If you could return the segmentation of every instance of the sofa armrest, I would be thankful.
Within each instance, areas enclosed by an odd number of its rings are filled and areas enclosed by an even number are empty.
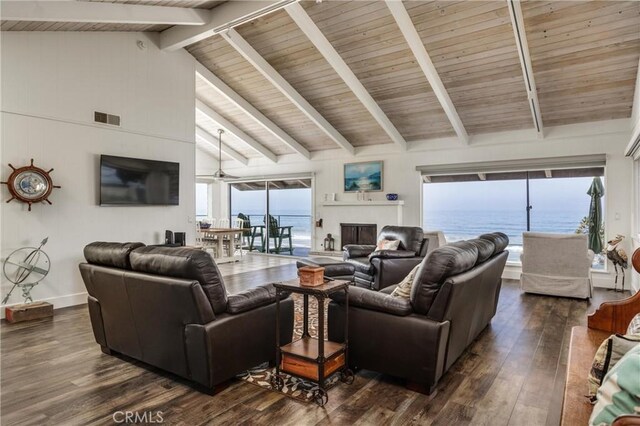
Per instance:
[[[352,258],[365,257],[369,255],[375,251],[376,245],[364,245],[350,244],[343,247],[343,258],[344,260]]]
[[[387,259],[393,259],[412,258],[416,257],[416,253],[411,251],[403,250],[376,250],[370,254],[369,258],[372,259],[376,258]]]
[[[239,293],[228,296],[227,313],[234,315],[241,313],[263,306],[275,303],[276,297],[276,291],[273,284],[266,284]],[[290,294],[286,294],[281,300],[287,298]]]
[[[399,316],[405,316],[410,315],[413,311],[410,301],[404,298],[396,297],[390,295],[369,290],[362,288],[351,286],[349,289],[349,305],[377,311]],[[343,304],[345,300],[345,294],[341,292],[330,295],[331,299],[338,303]]]
[[[371,259],[371,263],[376,270],[376,274],[372,289],[379,291],[389,286],[400,283],[415,267],[424,261],[424,258],[414,256],[409,258],[396,258],[392,259],[384,258],[375,258]]]

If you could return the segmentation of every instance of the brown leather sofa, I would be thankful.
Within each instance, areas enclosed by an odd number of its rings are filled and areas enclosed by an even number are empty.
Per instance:
[[[400,240],[399,250],[384,250],[376,251],[376,245],[344,245],[343,250],[343,260],[350,263],[355,267],[354,280],[356,286],[376,291],[381,290],[391,285],[399,283],[414,267],[419,264],[433,247],[439,243],[424,237],[423,230],[419,227],[397,226],[384,226],[378,236],[378,240]]]
[[[508,237],[501,233],[485,234],[474,240],[452,243],[433,250],[424,260],[417,272],[410,299],[396,297],[389,295],[396,286],[392,286],[378,292],[355,287],[350,287],[348,316],[349,334],[349,363],[352,368],[361,368],[376,371],[406,379],[426,393],[431,393],[441,377],[488,324],[495,314],[501,285],[501,277],[508,255],[507,251]],[[328,324],[329,339],[338,342],[344,341],[345,312],[342,306],[344,296],[335,295],[329,305]]]
[[[194,382],[207,392],[213,392],[215,386],[254,366],[275,360],[275,290],[272,285],[266,285],[228,296],[221,275],[210,255],[203,251],[189,248],[147,247],[140,243],[115,243],[95,242],[85,247],[84,254],[87,262],[78,265],[88,292],[88,306],[95,339],[107,354],[117,352],[180,376]],[[293,300],[287,297],[280,305],[281,345],[291,342],[293,329]]]

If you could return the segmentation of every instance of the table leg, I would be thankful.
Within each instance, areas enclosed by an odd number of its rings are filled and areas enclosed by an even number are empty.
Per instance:
[[[217,238],[218,248],[218,258],[223,258],[224,256],[224,235],[220,234]]]
[[[317,301],[318,305],[318,337],[317,335],[318,342],[318,362],[319,384],[320,389],[324,390],[324,364],[325,360],[324,353],[324,297],[320,296],[316,296]]]
[[[281,358],[280,349],[280,295],[281,289],[276,289],[275,301],[276,305],[276,344],[275,369],[275,373],[271,380],[272,387],[276,388],[277,390],[281,390],[280,371],[280,356]]]
[[[308,295],[304,293],[303,298],[303,328],[302,337],[310,337],[310,335],[308,331],[308,314],[309,304]]]

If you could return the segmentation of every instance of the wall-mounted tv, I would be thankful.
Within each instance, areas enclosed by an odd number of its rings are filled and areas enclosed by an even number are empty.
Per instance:
[[[105,155],[101,155],[100,164],[100,205],[179,205],[179,163]]]

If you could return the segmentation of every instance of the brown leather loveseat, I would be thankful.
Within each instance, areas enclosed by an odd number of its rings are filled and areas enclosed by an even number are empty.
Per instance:
[[[417,272],[409,299],[390,296],[396,285],[377,292],[351,286],[349,293],[348,323],[349,329],[349,364],[354,368],[367,369],[406,379],[423,392],[431,393],[441,377],[488,324],[495,314],[501,285],[501,277],[508,255],[508,237],[501,233],[484,234],[475,240],[455,242],[435,249],[425,258]],[[336,295],[329,305],[328,322],[329,339],[338,342],[344,341],[345,310],[342,305],[344,296]]]
[[[84,255],[87,262],[78,265],[88,292],[88,306],[95,339],[107,354],[117,352],[180,376],[194,382],[206,391],[212,392],[215,386],[254,366],[275,359],[275,291],[272,285],[261,286],[233,295],[227,295],[221,275],[210,255],[203,251],[189,248],[147,247],[140,243],[117,243],[95,242],[85,247]],[[288,298],[280,304],[281,345],[291,342],[293,327],[293,300]]]

